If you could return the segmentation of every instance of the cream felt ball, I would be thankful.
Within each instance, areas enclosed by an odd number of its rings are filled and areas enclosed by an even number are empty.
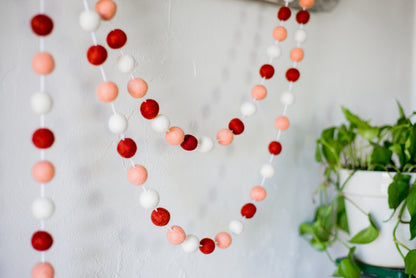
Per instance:
[[[94,32],[95,31],[99,28],[101,21],[100,17],[98,13],[92,10],[88,10],[90,11],[83,11],[80,16],[79,19],[79,23],[81,27],[84,31],[90,32]]]
[[[242,222],[238,220],[234,220],[229,223],[229,230],[233,233],[237,235],[241,234],[243,232],[244,228],[244,226]]]
[[[181,245],[185,253],[192,253],[198,250],[200,246],[200,242],[198,238],[194,235],[187,235],[184,241]]]
[[[37,198],[32,204],[32,212],[35,218],[40,219],[38,220],[48,219],[52,216],[55,210],[55,205],[53,201],[51,199],[47,198]]]
[[[123,73],[129,74],[130,73],[133,71],[136,63],[134,58],[130,55],[123,55],[118,58],[117,63],[118,69]]]
[[[32,95],[30,102],[31,108],[33,112],[39,115],[44,115],[48,113],[52,110],[53,104],[53,100],[51,96],[47,93],[43,92],[37,92]]]
[[[141,193],[139,200],[142,207],[146,209],[153,209],[157,207],[159,203],[160,199],[159,194],[156,190],[152,189],[149,189]]]
[[[110,118],[108,122],[108,126],[110,131],[115,134],[121,134],[125,133],[128,127],[128,123],[127,119],[124,115],[120,114],[113,114]]]

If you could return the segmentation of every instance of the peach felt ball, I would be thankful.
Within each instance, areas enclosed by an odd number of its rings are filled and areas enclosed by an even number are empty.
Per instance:
[[[313,6],[315,1],[313,0],[299,0],[299,5],[303,8],[307,9]]]
[[[282,26],[277,26],[273,31],[273,36],[275,40],[280,41],[280,42],[285,40],[287,36],[287,32],[286,28]]]
[[[130,79],[127,85],[127,88],[130,95],[134,98],[141,98],[145,96],[147,92],[148,88],[148,84],[142,79],[140,78]]]
[[[278,130],[282,130],[283,131],[287,130],[290,124],[288,118],[284,116],[280,116],[278,117],[277,117],[274,124],[276,129]]]
[[[220,232],[215,236],[215,240],[217,247],[222,248],[220,249],[225,249],[230,246],[230,245],[232,242],[232,237],[226,232]]]
[[[222,129],[220,130],[219,130],[216,137],[218,141],[218,143],[225,146],[231,144],[233,140],[233,133],[231,130],[227,129]]]
[[[253,87],[251,93],[252,97],[257,100],[263,100],[267,95],[267,89],[262,85],[257,85]]]
[[[52,180],[54,176],[55,172],[55,171],[54,167],[52,163],[48,161],[40,161],[36,163],[35,164],[32,169],[32,175],[35,180],[40,183],[46,183]]]
[[[39,52],[33,57],[32,62],[32,67],[34,71],[35,72],[40,75],[47,75],[51,73],[54,70],[55,64],[53,56],[49,53],[45,52]]]
[[[96,3],[95,8],[96,12],[100,15],[101,19],[107,21],[112,19],[116,13],[117,9],[117,6],[115,2],[111,0],[101,0]]]
[[[117,98],[118,94],[118,89],[117,85],[113,82],[109,81],[107,81],[99,84],[96,91],[98,99],[103,102],[106,103],[114,101]]]
[[[256,186],[252,188],[250,192],[250,197],[252,200],[259,201],[263,201],[266,197],[267,194],[265,189],[261,186]]]
[[[54,276],[54,269],[52,265],[50,263],[46,262],[44,263],[39,263],[34,266],[31,273],[33,278],[53,278]]]
[[[145,167],[141,165],[136,165],[133,167],[134,166],[130,167],[130,168],[127,173],[127,178],[130,183],[134,185],[141,185],[145,183],[147,179],[148,175],[148,173]]]
[[[184,132],[181,128],[177,127],[171,127],[166,133],[165,138],[168,144],[173,145],[180,145],[184,140],[185,136]]]
[[[183,243],[186,237],[186,235],[184,231],[181,227],[177,226],[172,226],[168,231],[167,233],[167,237],[169,242],[174,245],[178,245]]]
[[[304,56],[304,52],[302,48],[299,48],[295,47],[297,48],[293,48],[290,53],[290,57],[293,62],[299,62],[303,60]]]

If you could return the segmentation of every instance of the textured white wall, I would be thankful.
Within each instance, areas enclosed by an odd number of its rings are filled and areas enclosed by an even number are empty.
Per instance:
[[[107,130],[106,122],[111,112],[109,106],[99,103],[95,96],[95,88],[100,81],[99,71],[86,62],[85,53],[92,40],[78,26],[78,15],[82,9],[82,1],[46,1],[47,11],[55,21],[54,33],[46,39],[46,48],[56,56],[56,70],[47,80],[47,87],[55,99],[54,111],[47,117],[47,124],[56,134],[56,143],[46,155],[57,167],[57,176],[47,187],[47,195],[53,198],[57,206],[56,214],[46,225],[56,241],[47,257],[56,268],[57,277],[304,277],[328,277],[334,269],[324,255],[316,253],[297,234],[297,224],[312,217],[311,195],[321,177],[313,158],[315,139],[323,128],[341,120],[340,104],[377,122],[387,121],[397,115],[395,98],[410,112],[412,56],[414,1],[345,0],[330,14],[314,14],[306,29],[310,38],[305,45],[306,59],[300,64],[301,78],[294,88],[298,102],[288,111],[293,125],[283,136],[284,153],[276,160],[277,174],[267,185],[269,196],[259,207],[256,216],[247,223],[245,232],[236,238],[228,250],[217,250],[208,257],[199,253],[188,255],[167,242],[164,229],[153,227],[148,213],[142,210],[137,200],[142,189],[130,186],[124,177],[128,164],[115,153],[116,138]],[[231,117],[238,115],[238,105],[248,98],[250,89],[258,80],[258,68],[266,60],[265,49],[272,41],[271,32],[276,23],[277,6],[249,1],[227,0],[173,0],[169,17],[169,0],[122,0],[115,20],[104,24],[97,34],[100,42],[111,28],[120,27],[130,36],[125,51],[134,54],[139,63],[135,74],[149,80],[149,96],[159,100],[163,113],[171,116],[172,122],[193,133],[215,135],[217,129],[226,125]],[[246,132],[229,148],[217,146],[211,154],[188,153],[167,145],[138,114],[138,104],[122,89],[116,107],[130,116],[128,135],[138,142],[137,162],[147,165],[150,175],[148,185],[161,191],[161,205],[170,209],[172,216],[171,224],[178,224],[202,238],[224,230],[231,219],[238,217],[241,205],[247,201],[249,189],[259,181],[258,168],[268,157],[264,147],[274,137],[273,120],[281,111],[279,96],[287,84],[282,76],[289,60],[285,57],[277,68],[277,77],[267,84],[270,94],[260,105],[258,114],[248,119]],[[30,169],[40,153],[30,144],[30,138],[39,121],[29,109],[29,97],[40,86],[30,67],[31,56],[38,50],[38,39],[30,32],[29,20],[37,10],[37,1],[0,1],[2,42],[0,56],[1,95],[0,166],[0,277],[29,277],[30,270],[40,255],[31,249],[30,236],[39,226],[30,213],[31,201],[39,195],[38,185],[31,180]],[[116,53],[112,51],[105,67],[109,77],[124,88],[127,78],[113,69]],[[292,35],[296,26],[292,21],[289,25],[289,39],[284,45],[284,56],[294,44]]]

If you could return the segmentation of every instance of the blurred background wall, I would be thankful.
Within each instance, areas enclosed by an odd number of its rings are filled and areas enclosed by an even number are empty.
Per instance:
[[[55,99],[54,109],[45,122],[55,133],[56,142],[45,156],[56,165],[56,176],[45,191],[56,203],[56,214],[45,224],[56,242],[46,256],[56,268],[56,277],[327,277],[335,270],[324,254],[317,253],[298,235],[297,227],[300,222],[312,219],[312,194],[321,179],[318,165],[314,161],[315,141],[322,129],[344,120],[339,106],[344,105],[374,123],[392,122],[397,115],[396,100],[400,101],[408,113],[416,109],[415,56],[416,31],[414,27],[415,5],[413,0],[342,0],[331,13],[312,13],[310,22],[305,26],[309,40],[304,44],[305,58],[300,64],[301,79],[293,86],[297,102],[287,111],[292,127],[282,135],[283,153],[275,160],[276,174],[267,184],[268,197],[259,205],[256,216],[246,223],[244,234],[233,238],[233,243],[228,250],[216,250],[212,255],[186,254],[179,247],[171,246],[166,239],[166,229],[154,227],[147,212],[140,207],[138,199],[142,190],[129,184],[125,176],[129,164],[114,152],[118,139],[107,130],[107,121],[112,109],[96,100],[95,89],[101,80],[99,70],[88,63],[85,55],[92,38],[78,26],[78,17],[83,8],[82,1],[46,1],[46,12],[54,19],[55,29],[45,42],[46,49],[55,55],[56,69],[47,79],[46,86]],[[182,127],[190,133],[213,136],[233,117],[238,116],[240,103],[249,99],[251,87],[259,82],[258,69],[267,59],[265,48],[273,42],[271,32],[277,24],[277,6],[253,1],[233,0],[123,0],[118,2],[118,13],[113,21],[103,23],[96,35],[101,43],[112,28],[124,29],[129,37],[124,52],[133,54],[138,62],[135,75],[145,78],[149,84],[149,97],[159,100],[162,113],[170,116],[172,124]],[[266,146],[275,136],[273,120],[282,112],[279,96],[287,87],[283,72],[289,65],[288,52],[294,46],[293,33],[297,28],[292,19],[288,25],[289,37],[283,45],[283,57],[278,61],[276,78],[266,82],[270,95],[258,105],[258,114],[246,120],[246,132],[229,147],[216,146],[210,154],[189,153],[167,145],[161,135],[154,132],[138,112],[139,102],[130,97],[124,87],[129,78],[114,69],[118,52],[112,51],[104,66],[109,78],[120,86],[120,95],[115,104],[118,110],[129,116],[128,136],[134,138],[139,146],[135,161],[146,165],[150,174],[147,186],[157,189],[161,195],[161,206],[169,208],[172,216],[171,222],[200,237],[214,237],[217,232],[227,229],[228,221],[239,217],[240,206],[248,201],[249,189],[260,182],[258,171],[268,157]],[[0,55],[1,97],[0,168],[0,277],[30,277],[30,270],[41,256],[30,247],[30,237],[39,225],[30,212],[31,203],[39,194],[39,186],[32,180],[31,169],[40,154],[29,141],[40,120],[30,110],[29,99],[40,83],[30,67],[31,58],[38,51],[38,40],[29,28],[30,19],[38,10],[38,1],[0,1],[2,43]],[[346,250],[336,247],[332,255],[344,254]]]

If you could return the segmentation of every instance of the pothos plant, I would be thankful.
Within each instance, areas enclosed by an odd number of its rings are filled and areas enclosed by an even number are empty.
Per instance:
[[[319,186],[315,193],[319,197],[320,203],[315,212],[315,216],[312,222],[302,223],[299,227],[300,234],[306,238],[315,249],[326,253],[331,261],[338,267],[332,276],[351,278],[359,277],[361,271],[354,259],[354,244],[366,244],[375,240],[378,236],[379,232],[371,216],[354,203],[357,208],[368,217],[368,227],[353,236],[347,241],[340,238],[340,231],[349,234],[349,230],[345,207],[345,202],[351,201],[343,193],[344,187],[348,180],[343,184],[340,183],[339,169],[351,169],[351,176],[358,170],[386,171],[394,175],[392,183],[388,186],[388,204],[392,211],[392,215],[399,209],[398,219],[393,232],[392,238],[405,263],[405,271],[409,276],[416,275],[416,249],[411,250],[396,239],[396,233],[397,227],[405,222],[401,219],[407,206],[411,219],[409,225],[411,239],[416,238],[416,183],[410,184],[410,175],[405,173],[416,172],[416,124],[412,124],[411,118],[416,112],[407,117],[398,102],[399,118],[394,125],[372,126],[369,121],[364,121],[345,108],[341,108],[348,123],[324,129],[317,142],[315,156],[316,161],[324,165],[324,180]],[[327,249],[335,242],[341,242],[349,251],[347,257],[336,263]],[[399,245],[409,251],[406,256],[400,251]]]

